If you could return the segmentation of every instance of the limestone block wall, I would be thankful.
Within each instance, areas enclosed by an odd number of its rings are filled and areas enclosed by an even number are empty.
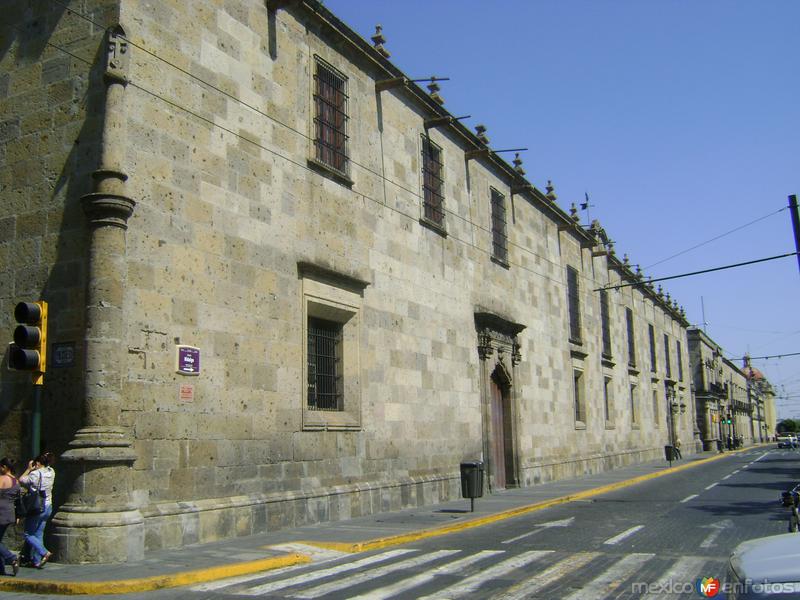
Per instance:
[[[71,98],[88,98],[65,123],[53,160],[72,188],[42,174],[20,185],[22,166],[7,161],[23,122],[4,115],[5,157],[1,176],[15,183],[19,199],[37,186],[59,201],[37,214],[22,201],[0,208],[0,253],[33,243],[41,253],[39,278],[26,289],[46,292],[59,307],[59,339],[81,339],[84,233],[77,198],[90,189],[91,143],[66,143],[67,131],[92,132],[90,49],[98,49],[100,23],[123,22],[130,42],[130,81],[126,89],[128,146],[125,150],[126,189],[137,205],[128,223],[122,423],[131,434],[137,458],[130,472],[134,500],[145,520],[145,546],[169,547],[329,519],[338,519],[457,498],[459,461],[484,457],[488,427],[484,368],[475,321],[478,311],[521,326],[513,369],[514,463],[520,486],[594,472],[661,456],[673,426],[687,448],[693,433],[693,409],[672,419],[665,390],[691,403],[685,321],[670,303],[645,285],[609,290],[610,356],[602,357],[599,288],[627,282],[633,275],[628,267],[538,189],[518,190],[519,176],[497,157],[465,155],[480,142],[462,126],[424,128],[424,121],[440,111],[408,85],[376,93],[375,83],[394,74],[393,68],[323,7],[313,2],[280,7],[250,0],[145,3],[121,0],[116,3],[85,2],[82,14],[96,24],[77,34],[74,14],[50,13],[50,35],[84,49],[83,75],[72,65],[63,79],[74,84]],[[309,314],[327,309],[348,313],[345,411],[326,415],[306,408],[305,323]],[[349,171],[335,174],[314,163],[314,72],[319,59],[346,77]],[[48,380],[48,392],[61,403],[48,408],[53,440],[69,441],[80,424],[80,361]],[[445,219],[441,229],[423,223],[422,141],[425,134],[441,149]],[[504,196],[507,210],[507,264],[492,257],[492,189]],[[579,271],[582,344],[570,343],[566,266]],[[176,346],[199,347],[202,372],[194,377],[176,373]],[[573,372],[582,371],[587,418],[575,423]],[[625,307],[632,309],[635,361],[629,365]],[[4,306],[24,292],[25,273],[2,271],[16,288]],[[4,402],[26,385],[2,372]],[[19,67],[25,78],[47,63],[43,53]],[[13,115],[24,99],[7,96],[2,114]],[[1,424],[22,435],[19,411]],[[54,225],[26,238],[27,221]],[[653,325],[657,359],[651,369],[648,332]],[[673,374],[666,374],[664,335],[669,338]],[[31,93],[45,98],[48,86],[39,78]],[[679,340],[684,376],[676,376]],[[64,55],[44,44],[59,62]]]

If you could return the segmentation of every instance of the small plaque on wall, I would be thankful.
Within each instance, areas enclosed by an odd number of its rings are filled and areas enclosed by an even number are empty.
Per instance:
[[[200,375],[200,349],[195,347],[184,345],[178,345],[176,348],[176,372],[183,375]]]
[[[194,386],[190,384],[181,384],[179,387],[179,400],[182,402],[194,402]]]

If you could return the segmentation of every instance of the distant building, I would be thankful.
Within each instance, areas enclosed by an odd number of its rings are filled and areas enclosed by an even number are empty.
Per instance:
[[[729,440],[741,439],[746,444],[765,441],[774,436],[775,428],[774,394],[768,382],[761,372],[747,365],[742,370],[723,355],[723,349],[699,328],[692,327],[688,329],[689,350],[697,409],[697,422],[704,450],[712,450],[718,447],[727,447]]]
[[[15,0],[3,5],[9,34],[0,72],[0,319],[10,341],[14,303],[42,298],[48,301],[52,363],[45,376],[42,441],[61,456],[52,533],[62,562],[113,562],[140,558],[145,551],[449,500],[459,495],[459,462],[482,458],[489,490],[525,486],[664,457],[664,446],[679,438],[690,453],[697,415],[733,407],[719,387],[709,391],[701,412],[693,406],[686,317],[678,305],[617,256],[602,226],[581,224],[578,212],[560,209],[552,184],[543,193],[526,179],[520,159],[510,164],[491,149],[485,128],[470,130],[445,109],[435,87],[425,91],[390,62],[380,34],[370,45],[317,1],[152,2],[92,0],[66,5]],[[2,452],[23,457],[31,443],[31,384],[25,373],[0,371]],[[718,439],[719,422],[708,420],[704,441]]]

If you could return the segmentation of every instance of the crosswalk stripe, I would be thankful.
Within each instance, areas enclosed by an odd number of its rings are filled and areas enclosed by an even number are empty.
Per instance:
[[[436,576],[451,573],[456,573],[469,566],[491,556],[506,553],[503,551],[482,551],[473,555],[443,565],[421,574],[406,579],[391,585],[371,591],[365,594],[350,598],[350,600],[380,600],[400,594],[425,583],[432,581]]]
[[[504,594],[497,596],[494,600],[523,600],[527,598],[562,578],[567,574],[581,568],[602,554],[597,552],[581,552],[563,559],[531,577],[527,578],[518,584],[508,589]]]
[[[343,579],[319,585],[303,591],[291,594],[291,597],[309,599],[318,597],[372,580],[400,570],[411,568],[449,556],[460,553],[460,550],[440,550],[431,553],[418,556],[360,573],[355,574]]]
[[[673,599],[675,595],[671,590],[671,586],[675,583],[679,583],[683,584],[696,578],[696,576],[702,572],[702,568],[706,561],[704,557],[689,556],[681,558],[672,565],[650,588],[653,592],[642,596],[640,600],[668,600]]]
[[[611,592],[617,588],[629,577],[644,564],[656,555],[649,553],[637,553],[626,556],[572,594],[562,600],[602,600],[609,597]]]
[[[640,530],[644,528],[644,525],[637,525],[603,542],[606,545],[614,545],[634,534]]]
[[[462,597],[475,591],[488,581],[502,576],[516,569],[523,567],[554,552],[552,551],[528,551],[499,563],[463,580],[457,584],[448,587],[432,595],[422,597],[418,600],[447,600]]]
[[[327,577],[354,570],[377,563],[386,561],[405,554],[417,551],[412,549],[398,549],[385,552],[381,554],[370,556],[360,560],[316,571],[307,572],[292,578],[271,582],[234,593],[238,595],[253,596],[261,595]]]

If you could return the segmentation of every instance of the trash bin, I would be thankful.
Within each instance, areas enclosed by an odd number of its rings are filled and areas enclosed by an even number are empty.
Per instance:
[[[664,449],[665,451],[665,456],[667,461],[671,462],[674,460],[676,460],[675,456],[674,447],[671,445],[665,445]]]
[[[462,498],[474,498],[483,496],[483,481],[484,465],[482,461],[465,461],[460,464],[461,484]]]

